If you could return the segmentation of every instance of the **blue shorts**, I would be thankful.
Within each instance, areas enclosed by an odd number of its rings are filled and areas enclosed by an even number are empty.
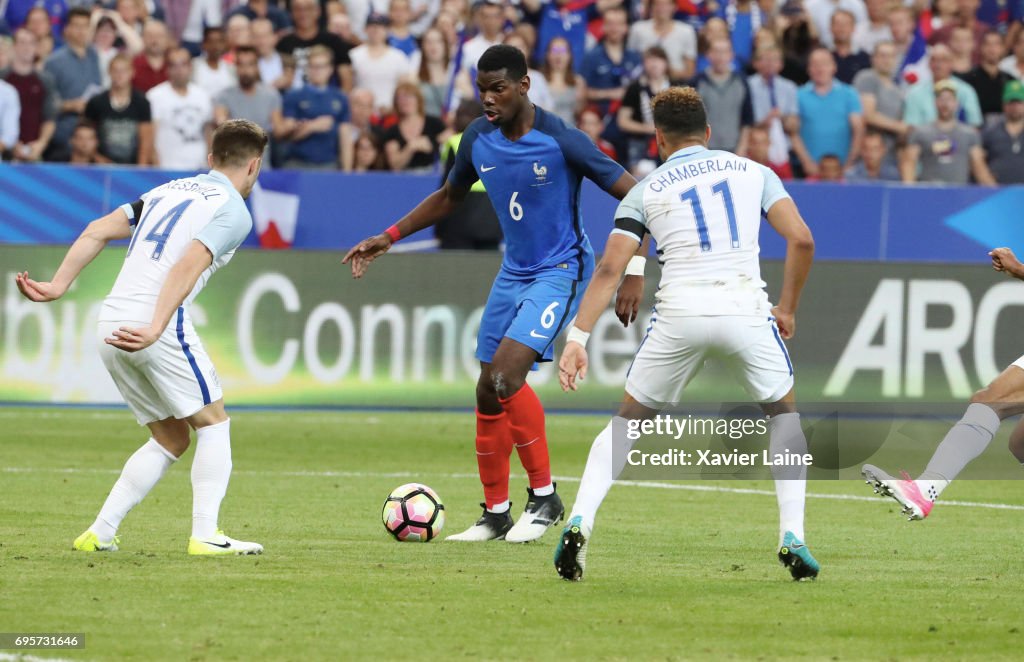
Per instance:
[[[503,337],[508,337],[535,350],[540,357],[539,362],[552,361],[554,341],[569,323],[574,319],[589,278],[581,281],[559,276],[543,276],[529,280],[511,279],[499,273],[493,285],[484,310],[478,335],[476,357],[481,362],[491,363]]]

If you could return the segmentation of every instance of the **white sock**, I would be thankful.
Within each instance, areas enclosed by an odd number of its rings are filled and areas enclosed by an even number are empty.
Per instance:
[[[201,540],[212,538],[216,535],[219,509],[226,492],[232,468],[230,441],[230,419],[221,423],[198,429],[196,450],[191,471],[191,479],[193,490],[193,523],[192,536]]]
[[[781,546],[785,531],[791,531],[799,540],[804,541],[804,520],[807,466],[772,466],[780,517],[779,526],[779,543]],[[800,417],[798,413],[786,413],[771,417],[769,421],[770,442],[769,453],[773,455],[779,453],[803,454],[807,452],[807,441],[800,425]]]
[[[970,405],[961,419],[949,431],[934,453],[925,470],[915,482],[924,496],[934,502],[949,484],[967,465],[984,451],[998,430],[1001,421],[995,411],[986,405],[976,403]]]
[[[548,496],[554,493],[554,485],[550,482],[548,485],[534,489],[532,493],[536,496]]]
[[[495,504],[491,507],[487,508],[487,511],[492,513],[499,514],[504,513],[510,510],[510,502],[507,498],[506,500],[500,503]]]
[[[614,416],[593,442],[570,517],[581,516],[583,524],[589,529],[593,528],[597,511],[623,467],[630,443],[626,435],[626,419]],[[615,438],[626,447],[621,454],[622,458],[615,458]]]
[[[151,438],[136,451],[126,462],[119,478],[114,485],[90,530],[102,541],[106,542],[113,539],[122,521],[129,511],[147,495],[177,458],[155,440]]]

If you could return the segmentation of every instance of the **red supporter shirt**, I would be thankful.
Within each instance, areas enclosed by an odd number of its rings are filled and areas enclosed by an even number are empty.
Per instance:
[[[792,169],[790,163],[786,162],[782,163],[767,163],[768,167],[782,180],[789,180],[793,179]]]
[[[134,74],[133,83],[133,87],[140,92],[145,93],[155,86],[168,80],[166,59],[162,68],[154,71],[144,53],[135,57],[133,61]]]
[[[24,76],[11,71],[6,77],[6,81],[17,90],[21,105],[19,140],[24,143],[33,142],[39,138],[43,118],[46,95],[46,89],[40,77],[34,73]]]

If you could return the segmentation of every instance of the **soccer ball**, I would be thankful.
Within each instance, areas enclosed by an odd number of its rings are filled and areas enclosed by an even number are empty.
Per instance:
[[[416,483],[409,483],[396,488],[387,498],[383,506],[382,517],[385,528],[399,541],[428,542],[437,536],[443,528],[445,520],[444,506],[436,492],[427,486]]]

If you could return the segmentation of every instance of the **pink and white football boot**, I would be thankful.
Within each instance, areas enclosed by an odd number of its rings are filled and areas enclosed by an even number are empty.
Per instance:
[[[917,484],[906,471],[901,471],[901,478],[895,478],[873,465],[867,464],[862,467],[862,474],[868,484],[873,486],[875,493],[895,499],[903,507],[901,512],[908,517],[908,521],[919,520],[926,518],[934,506],[934,502],[922,494]]]

